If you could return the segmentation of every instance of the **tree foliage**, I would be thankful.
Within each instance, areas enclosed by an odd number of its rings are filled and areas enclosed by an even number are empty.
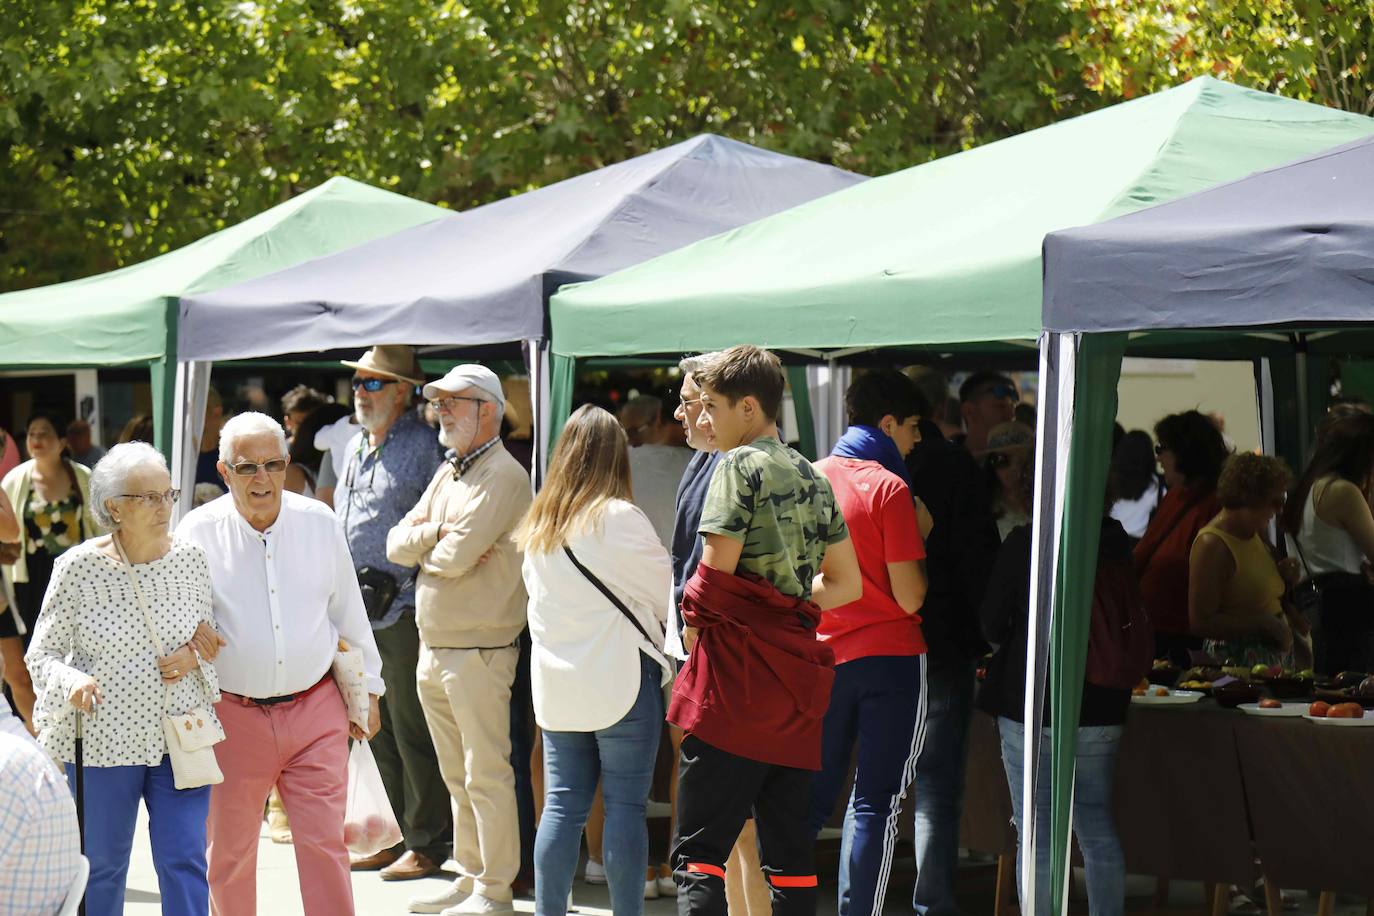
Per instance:
[[[1150,0],[570,0],[0,0],[0,290],[56,282],[148,258],[252,215],[338,173],[463,209],[710,131],[870,174],[884,173],[1209,72],[1362,110],[1372,99],[1364,69],[1370,17],[1323,13],[1316,42],[1304,43],[1303,18],[1279,0],[1209,0],[1196,8]]]

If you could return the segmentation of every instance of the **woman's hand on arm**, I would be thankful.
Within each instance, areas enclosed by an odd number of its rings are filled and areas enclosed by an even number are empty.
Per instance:
[[[164,684],[171,685],[176,683],[194,669],[198,667],[196,653],[189,644],[182,647],[168,655],[158,659],[159,672]]]

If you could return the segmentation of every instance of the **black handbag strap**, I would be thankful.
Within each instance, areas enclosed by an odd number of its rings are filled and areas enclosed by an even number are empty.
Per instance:
[[[565,545],[563,549],[570,560],[580,573],[606,597],[634,626],[639,633],[657,650],[659,645],[624,603],[593,573],[580,562],[569,546]]]

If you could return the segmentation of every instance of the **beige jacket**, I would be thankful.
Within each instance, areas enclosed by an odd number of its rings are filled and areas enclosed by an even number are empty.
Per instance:
[[[417,586],[417,624],[421,638],[429,648],[494,648],[512,644],[526,625],[527,603],[521,568],[521,558],[511,534],[531,503],[530,478],[518,462],[499,444],[478,459],[459,480],[451,463],[442,464],[414,509],[387,535],[387,557],[396,564],[419,567]],[[450,533],[440,540],[440,526],[450,526]],[[489,549],[493,552],[484,564],[478,561]]]

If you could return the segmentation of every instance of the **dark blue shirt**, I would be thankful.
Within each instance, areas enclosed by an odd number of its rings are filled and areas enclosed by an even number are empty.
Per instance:
[[[394,602],[383,619],[371,622],[374,629],[383,629],[391,625],[407,610],[415,607],[415,568],[399,566],[386,558],[386,539],[389,532],[418,502],[443,459],[443,452],[435,431],[423,422],[414,411],[406,411],[391,428],[383,442],[376,448],[369,447],[366,430],[361,430],[347,444],[344,476],[335,490],[335,510],[341,520],[356,569],[366,566],[390,573],[401,586]]]
[[[673,603],[669,613],[672,630],[667,637],[667,650],[678,658],[686,656],[681,650],[682,622],[680,612],[681,599],[686,582],[694,574],[703,554],[704,540],[698,530],[709,485],[722,452],[697,452],[691,459],[678,487],[671,550],[673,577]]]

